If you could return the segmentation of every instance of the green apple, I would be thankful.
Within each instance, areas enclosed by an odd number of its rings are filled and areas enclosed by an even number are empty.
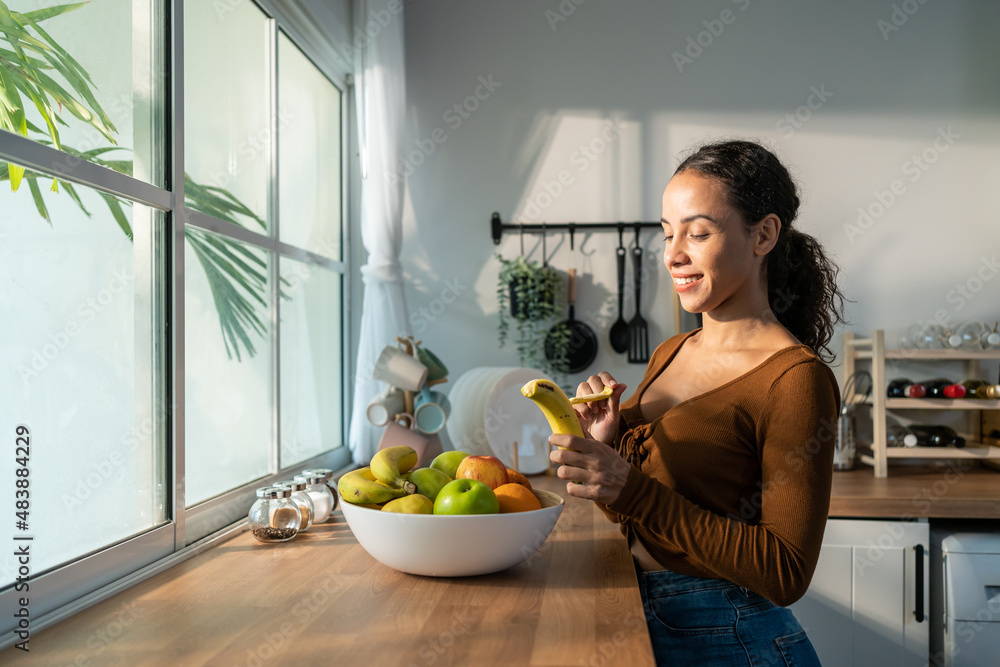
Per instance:
[[[438,494],[433,506],[433,513],[449,515],[494,514],[499,512],[499,503],[495,494],[486,484],[477,480],[467,479],[456,479],[445,485]]]
[[[381,511],[401,513],[426,514],[431,514],[433,509],[433,502],[426,496],[416,493],[389,501],[382,507]]]
[[[457,450],[442,452],[431,462],[430,467],[438,470],[444,473],[454,480],[458,467],[462,460],[471,454]]]
[[[439,492],[446,484],[453,480],[446,473],[434,468],[418,468],[403,477],[414,483],[417,487],[417,493],[421,494],[434,501]]]

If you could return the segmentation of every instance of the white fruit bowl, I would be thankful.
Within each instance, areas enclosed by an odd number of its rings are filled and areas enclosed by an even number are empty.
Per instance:
[[[509,568],[526,560],[544,543],[560,516],[565,501],[557,494],[542,490],[533,490],[543,509],[516,513],[481,515],[435,515],[395,513],[366,508],[344,502],[340,503],[344,517],[361,546],[374,558],[388,567],[407,573],[426,576],[453,577],[489,574]]]

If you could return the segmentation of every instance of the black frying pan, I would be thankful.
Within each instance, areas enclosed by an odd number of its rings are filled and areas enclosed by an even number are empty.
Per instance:
[[[570,268],[568,272],[568,295],[569,315],[568,319],[553,326],[546,338],[545,349],[546,356],[551,362],[556,360],[554,332],[561,328],[569,330],[569,341],[565,366],[558,369],[570,373],[579,373],[591,365],[596,357],[598,345],[597,338],[592,329],[583,322],[575,320],[575,295],[576,269]]]

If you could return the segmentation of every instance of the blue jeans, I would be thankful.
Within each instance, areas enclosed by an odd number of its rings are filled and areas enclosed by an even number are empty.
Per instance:
[[[760,595],[725,580],[692,577],[668,571],[645,572],[637,571],[639,586],[657,665],[668,665],[708,667],[717,666],[819,666],[820,662],[806,634],[790,610],[776,605]]]

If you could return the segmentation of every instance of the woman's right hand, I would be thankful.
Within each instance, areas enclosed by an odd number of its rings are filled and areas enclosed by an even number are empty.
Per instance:
[[[618,383],[609,373],[603,371],[598,375],[593,375],[577,387],[577,396],[599,393],[607,386],[613,387],[613,393],[609,398],[599,401],[577,404],[573,406],[584,430],[590,438],[611,445],[617,433],[619,417],[619,406],[621,397],[628,385]]]

